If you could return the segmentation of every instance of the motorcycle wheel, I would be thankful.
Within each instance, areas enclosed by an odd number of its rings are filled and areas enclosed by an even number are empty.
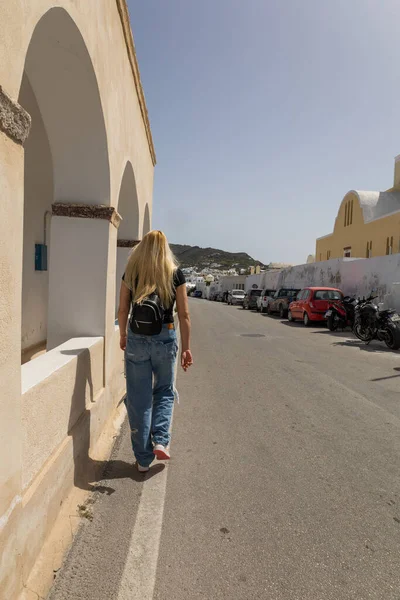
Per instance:
[[[386,334],[387,336],[385,340],[385,345],[386,343],[387,347],[393,350],[398,350],[400,347],[400,329],[395,325],[390,324],[385,328],[386,330]]]
[[[365,342],[370,342],[372,339],[371,333],[369,329],[364,330],[362,327],[361,323],[356,323],[354,326],[353,331],[357,338]]]
[[[333,332],[337,330],[339,325],[339,320],[337,316],[336,317],[332,315],[328,317],[327,322],[327,326],[330,331]]]

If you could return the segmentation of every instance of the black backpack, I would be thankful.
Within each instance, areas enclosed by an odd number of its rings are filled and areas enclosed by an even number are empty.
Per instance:
[[[163,325],[165,310],[161,301],[157,293],[154,293],[149,296],[140,304],[134,303],[133,305],[130,322],[131,331],[135,334],[150,336],[157,335],[161,333]]]

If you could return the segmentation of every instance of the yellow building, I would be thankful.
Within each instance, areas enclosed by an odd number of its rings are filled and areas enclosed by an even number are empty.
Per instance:
[[[400,155],[395,158],[394,187],[384,192],[370,191],[349,191],[342,200],[335,222],[333,233],[317,239],[315,258],[316,262],[337,258],[349,257],[362,258],[392,254],[400,252]]]

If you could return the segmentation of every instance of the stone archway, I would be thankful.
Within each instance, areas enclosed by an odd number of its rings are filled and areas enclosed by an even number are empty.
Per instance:
[[[140,239],[139,232],[139,205],[135,178],[133,168],[131,163],[127,161],[122,179],[119,195],[118,206],[118,212],[123,219],[118,230],[116,268],[116,314],[117,314],[119,302],[120,283],[131,250]]]
[[[27,52],[23,77],[20,90],[19,102],[32,116],[31,133],[25,145],[24,254],[23,265],[22,310],[22,349],[47,341],[47,349],[51,348],[75,335],[100,335],[104,333],[105,293],[106,273],[108,222],[81,218],[84,212],[76,211],[76,218],[50,215],[54,203],[85,205],[110,205],[110,173],[106,130],[98,85],[92,62],[82,35],[70,15],[63,8],[51,8],[40,20],[34,30]],[[35,270],[35,244],[45,244],[45,228],[47,233],[48,257],[48,271]]]

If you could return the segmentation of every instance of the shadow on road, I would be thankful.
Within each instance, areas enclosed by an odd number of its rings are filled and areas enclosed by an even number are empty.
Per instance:
[[[302,327],[309,330],[313,333],[329,333],[329,331],[326,331],[326,326],[325,322],[316,322],[311,325],[306,328],[304,326],[304,325],[303,321],[299,320],[293,321],[291,322],[287,320],[281,320],[281,324],[282,324],[289,327]],[[317,331],[312,331],[313,329],[317,329]],[[321,332],[321,328],[323,329]]]
[[[376,378],[370,380],[370,381],[375,382],[396,378],[400,377],[400,374],[395,374],[397,375],[392,375],[384,377]],[[392,370],[399,372],[400,371],[400,367],[396,367]]]
[[[368,352],[394,352],[389,348],[382,342],[380,342],[376,345],[372,345],[372,343],[368,345],[364,342],[357,339],[349,339],[340,342],[336,342],[332,345],[337,346],[345,346],[349,347],[358,348],[361,350]]]
[[[103,473],[104,479],[108,481],[115,479],[131,479],[132,481],[141,482],[146,481],[159,474],[165,469],[165,464],[161,463],[151,466],[149,471],[145,473],[140,473],[132,463],[119,460],[111,460],[105,464],[104,462]]]
[[[351,330],[343,330],[332,332],[328,329],[322,329],[324,330],[314,331],[311,333],[316,334],[321,334],[331,336],[334,338],[342,338],[347,339],[350,337],[348,336],[353,336],[353,334]]]

